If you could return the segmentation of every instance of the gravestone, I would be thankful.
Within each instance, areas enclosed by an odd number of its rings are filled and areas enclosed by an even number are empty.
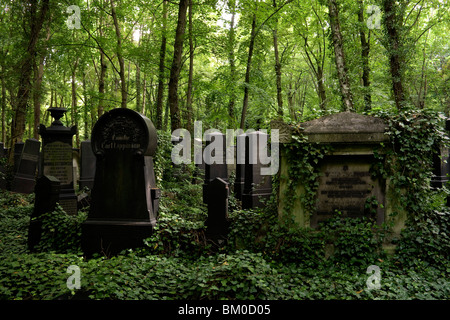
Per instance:
[[[52,176],[45,176],[45,175],[37,179],[35,186],[35,202],[33,211],[31,217],[28,234],[28,247],[31,252],[39,242],[41,238],[42,229],[41,228],[42,222],[40,218],[45,213],[49,213],[55,210],[57,202],[59,202],[59,198],[61,189],[60,181],[56,178]]]
[[[229,190],[227,182],[220,178],[216,178],[209,183],[207,191],[208,192],[206,200],[208,211],[208,217],[205,223],[206,228],[206,238],[213,242],[214,246],[221,246],[226,238],[226,237],[230,223],[228,220],[228,202]]]
[[[27,139],[23,147],[22,152],[19,159],[17,163],[17,168],[15,173],[13,179],[11,187],[11,191],[20,193],[29,194],[33,192],[34,190],[36,179],[36,174],[38,163],[40,147],[41,143],[37,140],[33,139]]]
[[[25,144],[23,143],[25,142],[16,142],[14,146],[14,163],[13,172],[16,173],[18,169],[21,155]]]
[[[371,169],[376,160],[374,154],[375,149],[381,156],[383,150],[380,146],[390,147],[389,138],[385,133],[387,126],[385,122],[379,118],[357,114],[352,112],[342,112],[310,121],[300,124],[307,139],[305,143],[310,143],[328,146],[330,151],[326,152],[322,159],[318,158],[315,166],[320,175],[317,181],[317,188],[314,211],[309,213],[300,200],[304,195],[306,186],[303,181],[299,181],[295,191],[295,199],[286,199],[284,194],[288,184],[286,179],[295,179],[295,177],[287,177],[289,164],[283,154],[280,169],[280,199],[278,209],[279,215],[283,214],[283,209],[288,203],[292,208],[295,221],[301,226],[316,228],[320,222],[325,221],[340,211],[344,217],[371,217],[378,225],[389,219],[394,224],[393,231],[398,234],[403,227],[406,220],[406,213],[400,210],[395,196],[391,193],[392,187],[389,181],[373,176]],[[368,204],[379,204],[369,209]],[[291,143],[299,143],[292,141],[295,139],[285,139]],[[398,213],[395,217],[390,215],[393,211]]]
[[[156,129],[148,118],[130,109],[119,108],[110,111],[101,116],[93,128],[91,140],[92,150],[96,157],[96,166],[94,184],[91,194],[92,199],[88,218],[82,226],[82,249],[87,256],[97,252],[113,255],[118,253],[124,249],[138,247],[143,245],[143,240],[151,235],[156,222],[157,216],[160,191],[157,187],[153,169],[153,157],[156,151],[157,143]]]
[[[244,191],[245,173],[245,162],[246,140],[247,134],[241,134],[236,137],[236,143],[237,141],[236,150],[236,175],[234,185],[234,190],[235,198],[242,201],[242,195]]]
[[[223,133],[217,132],[213,132],[205,134],[205,138],[206,140],[204,152],[203,152],[205,164],[205,178],[203,188],[203,199],[204,203],[208,203],[207,200],[207,196],[209,193],[208,189],[209,185],[214,179],[219,178],[223,180],[228,183],[228,171],[226,161],[226,137]]]
[[[7,153],[2,142],[0,142],[0,189],[6,189],[6,169],[5,165],[7,158]]]
[[[59,203],[66,213],[73,215],[77,215],[77,198],[74,189],[73,162],[72,140],[77,131],[76,126],[68,127],[64,126],[60,120],[64,115],[67,110],[64,108],[49,108],[50,115],[55,119],[49,128],[40,123],[39,132],[43,140],[42,155],[42,175],[48,176],[52,176],[59,180],[61,186],[59,199]]]
[[[80,172],[79,189],[82,189],[86,187],[92,190],[94,181],[95,173],[96,162],[96,158],[92,150],[91,141],[87,140],[81,142],[81,167]]]
[[[438,189],[443,187],[449,180],[450,169],[449,156],[449,148],[443,145],[435,145],[434,147],[435,151],[432,156],[433,164],[433,175],[431,181],[431,187]],[[450,119],[445,120],[445,129],[449,134],[450,128]]]
[[[260,131],[256,131],[246,134],[245,141],[245,158],[244,187],[242,195],[242,208],[245,209],[263,207],[272,194],[271,179],[271,175],[261,175],[261,169],[269,166],[269,164],[262,164],[260,157],[264,154],[267,155],[267,149],[268,135]]]

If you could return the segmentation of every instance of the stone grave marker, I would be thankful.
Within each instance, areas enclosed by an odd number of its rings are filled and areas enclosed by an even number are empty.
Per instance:
[[[28,194],[33,192],[34,190],[36,179],[36,174],[38,163],[40,147],[41,143],[37,140],[33,139],[27,139],[23,147],[22,152],[18,161],[16,171],[14,175],[11,187],[11,191],[21,193]]]
[[[236,137],[236,153],[235,151],[236,159],[236,175],[234,185],[234,192],[236,199],[242,201],[242,195],[244,191],[245,173],[245,153],[246,139],[247,135],[244,133]]]
[[[30,222],[28,234],[28,246],[31,252],[39,242],[42,234],[41,228],[42,222],[40,218],[45,213],[51,212],[55,210],[57,202],[59,202],[59,198],[61,189],[60,181],[56,178],[52,176],[45,176],[45,175],[37,179],[35,187],[35,203]]]
[[[42,154],[42,175],[48,176],[52,176],[59,180],[61,186],[59,199],[59,203],[66,213],[74,216],[77,212],[77,199],[74,188],[73,162],[72,139],[76,132],[76,126],[68,127],[64,126],[60,120],[67,110],[64,108],[48,108],[49,111],[54,120],[50,127],[45,127],[42,123],[38,129],[43,141]]]
[[[267,149],[268,135],[260,131],[255,131],[247,134],[245,138],[245,159],[244,186],[242,196],[242,205],[243,209],[247,209],[259,207],[263,207],[265,201],[269,199],[272,193],[271,180],[272,176],[268,175],[261,175],[261,168],[268,167],[269,164],[265,165],[261,163],[260,157],[263,153],[267,153]],[[266,141],[265,144],[262,142]]]
[[[206,227],[206,235],[207,239],[211,240],[215,246],[220,246],[226,238],[230,222],[228,220],[228,202],[229,190],[227,182],[220,178],[216,178],[208,184],[206,200],[208,211],[208,217],[205,223]]]
[[[16,173],[18,169],[21,155],[25,144],[24,142],[16,142],[14,146],[14,163],[13,172]]]
[[[156,186],[153,168],[153,157],[156,151],[157,143],[156,129],[148,118],[130,109],[118,108],[110,111],[101,116],[93,128],[91,140],[92,150],[96,157],[96,166],[94,184],[91,194],[92,199],[88,218],[82,226],[82,249],[87,256],[100,251],[107,255],[114,255],[125,249],[143,246],[143,239],[150,236],[156,223],[160,191]]]
[[[204,203],[208,203],[207,201],[207,197],[209,193],[208,189],[209,185],[214,179],[219,178],[223,180],[228,183],[228,171],[226,161],[226,137],[223,133],[217,132],[213,132],[205,134],[206,143],[205,144],[205,148],[203,152],[205,164],[205,176],[203,188],[203,199]]]
[[[388,181],[372,176],[371,167],[375,162],[374,150],[380,147],[381,142],[389,148],[389,138],[385,134],[386,124],[382,119],[350,112],[342,112],[306,122],[301,124],[304,133],[307,137],[307,143],[317,143],[331,148],[322,159],[318,159],[317,166],[319,174],[315,210],[311,213],[303,206],[300,200],[285,199],[284,194],[287,185],[286,178],[280,178],[280,198],[278,210],[279,214],[283,214],[283,207],[288,200],[291,204],[295,220],[300,226],[316,228],[320,222],[327,220],[339,211],[345,217],[371,217],[378,225],[388,219],[392,219],[394,232],[399,233],[406,219],[406,213],[400,212],[394,217],[389,216],[392,212],[397,210],[394,197],[387,196],[391,187]],[[289,164],[282,158],[280,169],[280,177],[286,176]],[[301,180],[295,191],[296,198],[300,199],[305,188]],[[379,204],[376,209],[368,210],[366,204],[375,202]]]
[[[92,150],[91,141],[87,140],[81,142],[81,164],[80,173],[79,188],[82,189],[86,187],[92,190],[95,174],[96,158]]]

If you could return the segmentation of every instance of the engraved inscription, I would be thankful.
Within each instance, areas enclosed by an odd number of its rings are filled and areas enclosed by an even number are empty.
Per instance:
[[[73,179],[72,149],[71,145],[61,142],[57,141],[48,144],[43,147],[43,171],[44,175],[48,175],[56,177],[60,182],[63,185],[72,183]]]
[[[110,149],[116,149],[120,150],[131,149],[139,149],[143,147],[144,143],[144,139],[145,135],[140,124],[127,117],[120,116],[106,123],[105,124],[101,131],[100,148],[107,150]]]
[[[321,166],[321,170],[323,174],[319,179],[319,184],[317,200],[316,211],[312,218],[314,226],[318,222],[326,219],[332,216],[336,211],[340,211],[344,216],[359,217],[364,215],[366,199],[378,193],[378,183],[372,179],[369,171],[370,167],[370,163],[366,162],[350,162],[328,161]]]

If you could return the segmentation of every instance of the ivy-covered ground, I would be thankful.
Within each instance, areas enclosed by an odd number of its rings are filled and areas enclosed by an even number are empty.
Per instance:
[[[382,299],[390,300],[407,299],[450,299],[449,235],[450,223],[450,210],[445,205],[446,189],[438,191],[429,189],[429,169],[416,154],[426,155],[440,134],[431,120],[435,117],[424,115],[405,115],[389,120],[393,135],[402,140],[402,145],[394,150],[397,162],[388,157],[377,172],[391,177],[399,188],[407,189],[403,202],[409,211],[409,222],[400,237],[392,238],[389,225],[378,226],[366,219],[345,219],[338,214],[317,231],[300,229],[278,218],[275,195],[263,210],[241,210],[237,201],[231,196],[229,203],[231,224],[227,244],[218,248],[206,242],[204,222],[207,216],[206,209],[202,201],[202,184],[193,184],[189,174],[176,178],[170,163],[170,137],[160,134],[159,149],[156,159],[156,171],[162,191],[158,224],[153,236],[146,240],[143,248],[124,252],[114,257],[99,256],[85,260],[80,249],[80,226],[87,216],[86,212],[80,211],[77,216],[68,216],[60,208],[44,217],[43,237],[36,253],[29,253],[27,249],[27,232],[34,199],[32,194],[27,196],[0,191],[0,300],[23,299],[159,299],[350,299],[359,300]],[[69,290],[67,286],[67,268],[73,264],[80,268],[81,288]],[[382,248],[382,243],[388,239],[396,245],[395,254],[387,255]],[[379,267],[379,282],[375,279],[377,275],[366,270],[373,265]],[[394,166],[405,166],[408,170],[395,170],[406,174],[394,174]],[[401,134],[403,129],[410,132],[409,138]],[[379,283],[379,288],[370,288]],[[412,125],[416,131],[409,131]]]

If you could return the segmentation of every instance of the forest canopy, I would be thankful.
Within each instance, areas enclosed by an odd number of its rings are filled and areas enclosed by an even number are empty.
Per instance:
[[[108,110],[119,107],[131,108],[149,117],[159,130],[173,131],[178,128],[193,130],[193,121],[202,120],[205,128],[266,128],[272,119],[281,118],[287,122],[301,122],[325,114],[348,110],[362,113],[377,110],[398,111],[409,108],[430,108],[448,114],[450,109],[449,15],[448,0],[395,0],[228,0],[77,0],[57,1],[51,0],[25,1],[0,0],[1,140],[7,147],[27,138],[38,138],[38,123],[50,124],[49,107],[65,107],[68,111],[63,122],[67,125],[77,125],[76,146],[84,139],[89,139],[92,128],[99,116]]]

